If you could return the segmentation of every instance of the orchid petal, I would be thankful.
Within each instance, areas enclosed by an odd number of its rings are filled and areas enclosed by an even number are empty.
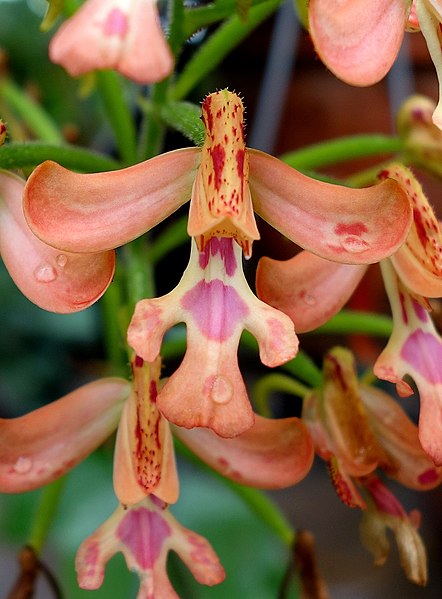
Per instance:
[[[440,25],[442,21],[442,9],[434,2],[426,0],[419,0],[415,2],[416,12],[422,34],[425,38],[428,49],[437,74],[439,87],[439,100],[433,114],[433,123],[442,130],[442,53],[440,33]]]
[[[125,510],[119,506],[110,518],[82,543],[76,557],[76,568],[80,588],[91,590],[99,588],[103,581],[106,562],[117,552],[121,551],[125,558],[128,568],[136,572],[140,579],[140,589],[136,599],[179,599],[167,577],[166,562],[169,550],[175,550],[191,571],[198,582],[211,586],[222,582],[225,576],[224,570],[209,543],[202,537],[180,525],[162,503],[153,496]]]
[[[28,181],[24,195],[24,212],[30,227],[38,237],[47,243],[62,250],[78,252],[97,252],[117,247],[139,236],[160,222],[189,200],[196,170],[199,162],[200,152],[199,148],[187,148],[166,153],[139,164],[121,170],[104,173],[84,174],[74,173],[51,161],[45,162],[35,169]]]
[[[353,189],[322,182],[309,178],[273,157],[257,150],[248,150],[250,166],[250,185],[255,211],[292,241],[318,255],[331,261],[353,264],[365,264],[375,262],[397,250],[406,238],[413,216],[406,192],[394,181],[387,181],[365,189]]]
[[[169,74],[173,67],[173,58],[160,25],[155,0],[89,0],[69,19],[61,26],[51,41],[49,48],[50,61],[63,66],[71,76],[78,76],[96,69],[116,69],[122,74],[140,84],[147,84],[161,80]]]
[[[22,210],[22,196],[25,182],[11,173],[0,172],[0,251],[4,262],[14,281],[24,295],[40,307],[53,312],[66,313],[75,312],[86,308],[97,300],[105,291],[112,279],[115,266],[115,256],[113,251],[100,254],[83,254],[61,253],[42,242],[31,232],[24,218]]]
[[[425,309],[412,297],[400,282],[389,261],[382,261],[381,266],[385,284],[389,298],[393,315],[393,332],[387,345],[375,363],[374,372],[379,378],[395,383],[400,395],[410,395],[413,391],[402,377],[408,374],[413,378],[419,391],[421,406],[419,420],[419,438],[423,448],[437,466],[442,466],[442,341]]]
[[[299,418],[269,419],[257,415],[253,426],[246,432],[232,439],[223,439],[207,429],[194,429],[190,431],[179,427],[174,427],[173,431],[192,451],[213,468],[225,476],[239,483],[264,489],[278,489],[293,485],[303,479],[310,469],[314,455],[314,449],[311,437],[306,427]]]
[[[176,469],[174,448],[169,423],[163,418],[156,405],[157,389],[162,361],[158,358],[154,364],[145,363],[137,356],[133,363],[133,390],[125,406],[118,430],[114,462],[114,487],[116,496],[123,505],[132,505],[139,502],[148,494],[152,493],[167,503],[175,503],[178,498],[178,479]]]
[[[85,385],[56,401],[23,416],[12,419],[0,419],[0,492],[19,493],[43,486],[51,482],[75,466],[102,443],[113,431],[117,426],[123,404],[130,392],[130,386],[124,379],[108,378]]]
[[[261,361],[272,368],[296,356],[298,344],[292,323],[287,316],[259,301],[250,290],[243,274],[241,260],[241,248],[230,239],[214,237],[207,243],[204,252],[198,252],[196,244],[192,244],[190,261],[181,281],[174,291],[160,298],[138,302],[128,333],[128,343],[145,361],[153,361],[159,353],[164,332],[173,324],[183,321],[187,324],[187,351],[179,368],[170,378],[158,396],[158,407],[168,420],[182,427],[208,426],[222,437],[232,437],[242,433],[253,425],[253,414],[237,361],[237,348],[242,331],[245,327],[258,339]]]
[[[361,386],[360,393],[376,436],[387,453],[389,458],[387,463],[382,465],[383,469],[392,477],[407,487],[419,490],[431,489],[439,485],[442,480],[442,468],[435,468],[434,464],[423,450],[419,441],[417,427],[409,418],[397,402],[382,390],[372,387]]]
[[[343,0],[331,3],[327,0],[309,0],[309,29],[316,49],[321,59],[336,76],[349,84],[362,86],[371,85],[381,80],[387,73],[395,60],[401,45],[409,10],[409,2],[402,0]]]
[[[260,237],[255,221],[248,183],[248,158],[245,147],[244,136],[244,109],[241,99],[235,94],[225,89],[207,96],[202,104],[202,120],[205,126],[205,141],[202,150],[201,166],[198,171],[193,190],[189,217],[188,234],[196,239],[199,251],[203,251],[206,243],[211,237],[233,237],[241,246],[246,256],[250,256],[252,242]]]
[[[303,251],[289,260],[281,261],[265,257],[259,261],[256,276],[256,287],[258,297],[268,304],[288,315],[292,320],[298,333],[310,331],[324,324],[342,308],[351,296],[366,271],[366,266],[341,264],[328,261],[307,251]]]
[[[442,232],[433,211],[426,198],[419,183],[410,170],[400,164],[394,164],[385,168],[380,175],[381,179],[387,177],[398,181],[409,195],[413,210],[413,221],[405,242],[391,258],[394,267],[401,280],[413,293],[427,297],[442,297]]]

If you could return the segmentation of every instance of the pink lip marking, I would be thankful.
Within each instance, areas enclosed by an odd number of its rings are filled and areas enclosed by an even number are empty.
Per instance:
[[[129,28],[127,15],[124,12],[117,8],[113,8],[109,13],[103,25],[103,31],[106,36],[117,36],[123,39],[126,35]]]
[[[208,283],[201,281],[185,294],[180,302],[184,309],[191,313],[201,333],[208,339],[223,342],[232,335],[238,323],[244,319],[250,311],[233,286],[225,285],[218,279],[214,279]]]
[[[215,256],[219,253],[224,263],[227,276],[234,276],[237,266],[237,264],[233,249],[233,240],[230,238],[222,238],[212,237],[206,245],[203,251],[199,255],[199,264],[202,269],[206,268],[209,262],[211,256]]]
[[[127,512],[117,529],[116,534],[117,538],[128,547],[139,565],[143,569],[152,569],[153,566],[161,552],[165,539],[170,536],[171,530],[166,521],[158,514],[143,507],[136,510],[133,509]]]
[[[410,364],[421,375],[430,383],[435,384],[442,384],[442,344],[436,337],[431,334],[418,329],[409,336],[400,353],[401,358]]]

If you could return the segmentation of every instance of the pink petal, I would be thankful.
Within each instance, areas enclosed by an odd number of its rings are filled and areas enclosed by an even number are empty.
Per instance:
[[[277,489],[296,484],[307,474],[311,467],[314,455],[313,443],[307,429],[299,418],[290,418],[276,420],[255,416],[255,422],[251,429],[239,436],[232,439],[223,439],[209,430],[198,428],[190,431],[174,426],[174,432],[192,451],[213,468],[225,476],[239,483],[264,489]]]
[[[295,330],[299,333],[310,331],[324,324],[342,308],[351,296],[362,278],[366,270],[365,266],[341,264],[328,261],[307,251],[303,251],[289,260],[281,261],[265,257],[259,261],[256,276],[256,286],[258,297],[268,304],[287,314],[295,324]]]
[[[148,494],[152,493],[167,503],[175,503],[178,498],[178,481],[173,443],[169,423],[163,418],[156,405],[161,364],[159,357],[154,364],[145,363],[137,356],[132,364],[133,376],[133,390],[125,405],[118,430],[114,462],[114,489],[120,503],[126,506],[138,503]]]
[[[309,0],[309,29],[316,49],[321,59],[336,76],[349,84],[362,86],[375,84],[386,75],[398,54],[402,41],[410,7],[407,0],[341,0],[337,3],[326,0]]]
[[[431,489],[439,485],[442,480],[442,468],[436,468],[428,456],[423,450],[418,438],[418,429],[395,400],[381,390],[376,388],[363,386],[360,390],[361,397],[368,412],[371,423],[378,439],[389,456],[389,462],[382,467],[392,477],[399,481],[402,485],[419,490]]]
[[[394,267],[401,280],[413,293],[427,297],[442,297],[442,231],[431,207],[419,183],[410,170],[399,164],[393,164],[383,169],[380,178],[388,178],[397,180],[407,192],[413,209],[413,222],[405,242],[391,258]]]
[[[53,312],[67,313],[82,310],[96,301],[106,290],[112,279],[115,266],[115,255],[112,250],[101,254],[73,254],[56,250],[42,242],[31,232],[24,218],[22,210],[22,197],[24,186],[24,181],[12,174],[4,172],[0,174],[0,251],[4,262],[14,281],[24,295],[40,307]]]
[[[147,84],[161,80],[170,73],[173,67],[173,58],[169,47],[165,40],[158,16],[155,0],[111,0],[87,0],[72,18],[64,22],[50,42],[49,55],[52,62],[62,65],[72,76],[78,76],[96,69],[115,69],[124,75],[140,84]]]
[[[139,236],[163,220],[190,199],[192,186],[199,160],[200,152],[199,148],[188,148],[164,154],[142,163],[120,170],[106,173],[84,174],[74,173],[49,160],[34,170],[25,188],[24,205],[25,216],[31,228],[38,237],[53,246],[67,251],[82,252],[98,252],[119,246]]]
[[[397,250],[406,238],[412,219],[411,207],[407,195],[395,181],[386,181],[381,184],[362,189],[353,189],[322,182],[307,177],[273,157],[255,150],[248,150],[250,165],[250,185],[255,211],[292,241],[318,255],[332,261],[353,264],[365,264],[375,262]]]
[[[76,557],[76,567],[80,588],[91,590],[99,588],[103,581],[106,562],[117,552],[121,551],[124,555],[128,568],[137,573],[140,579],[140,591],[136,599],[179,599],[167,577],[166,562],[169,550],[174,550],[187,565],[198,582],[211,586],[222,582],[225,576],[224,570],[209,543],[202,537],[180,525],[160,501],[153,497],[125,510],[119,506],[109,519],[81,544]]]
[[[0,491],[8,493],[19,493],[43,486],[54,480],[75,466],[102,443],[117,426],[123,404],[130,392],[130,386],[124,379],[108,378],[85,385],[56,401],[23,416],[9,420],[0,418]]]

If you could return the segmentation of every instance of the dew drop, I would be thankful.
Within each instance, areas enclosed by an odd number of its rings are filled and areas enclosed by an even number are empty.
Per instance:
[[[348,253],[361,253],[365,251],[370,248],[370,244],[358,237],[349,235],[339,241],[341,245]]]
[[[226,404],[232,399],[233,395],[233,389],[232,385],[228,379],[222,376],[214,376],[211,382],[209,394],[211,400],[218,404]]]
[[[61,254],[57,256],[56,261],[58,265],[62,268],[66,265],[67,261],[67,256],[63,254]]]
[[[44,283],[49,283],[53,281],[57,278],[57,273],[55,269],[50,265],[43,265],[38,267],[34,272],[34,275],[37,281]]]
[[[305,304],[309,306],[313,306],[316,305],[317,301],[315,297],[312,295],[307,293],[303,296],[303,300]]]
[[[32,462],[30,458],[24,456],[20,456],[17,460],[13,467],[13,470],[18,474],[25,474],[29,472],[31,470],[32,466]]]

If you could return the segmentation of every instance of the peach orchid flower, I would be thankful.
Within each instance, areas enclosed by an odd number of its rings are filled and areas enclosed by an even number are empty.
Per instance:
[[[403,40],[404,31],[416,31],[420,29],[426,40],[428,49],[436,70],[439,81],[439,97],[442,98],[442,57],[440,24],[442,23],[442,0],[394,0],[342,0],[332,3],[327,0],[309,0],[309,29],[316,49],[321,59],[336,76],[349,84],[361,86],[371,85],[378,82],[387,74],[395,60]],[[439,103],[433,115],[434,123],[442,129],[442,105]]]
[[[420,445],[416,427],[392,398],[379,389],[358,384],[353,356],[347,349],[337,347],[330,351],[324,358],[324,385],[305,397],[303,408],[303,420],[310,430],[318,455],[327,462],[333,484],[341,500],[350,507],[357,507],[368,513],[363,520],[366,530],[364,535],[372,540],[366,543],[374,553],[378,563],[385,561],[389,549],[385,544],[385,526],[393,529],[401,555],[401,562],[408,577],[418,584],[424,584],[426,577],[425,550],[416,529],[416,518],[408,517],[398,502],[376,475],[378,469],[407,487],[418,490],[432,489],[442,482],[442,469],[435,467]]]
[[[271,156],[245,147],[242,102],[236,94],[223,90],[207,96],[203,103],[202,116],[206,131],[204,147],[176,150],[120,171],[87,175],[73,173],[52,162],[41,164],[29,178],[24,198],[25,217],[36,235],[55,247],[72,251],[100,252],[128,242],[147,231],[191,198],[188,231],[193,240],[189,265],[176,289],[164,297],[138,302],[128,333],[128,343],[141,358],[152,363],[159,353],[164,332],[176,322],[186,321],[188,346],[183,362],[158,395],[158,407],[169,421],[184,427],[207,426],[223,437],[237,436],[252,426],[254,417],[237,363],[236,351],[242,329],[247,328],[258,340],[263,364],[274,367],[296,356],[298,342],[290,319],[257,299],[248,288],[242,269],[242,251],[250,257],[253,242],[259,235],[254,216],[255,211],[293,241],[326,259],[357,264],[374,262],[394,252],[404,240],[411,222],[411,207],[407,196],[396,181],[385,181],[368,189],[350,189],[310,179]]]
[[[0,171],[0,253],[6,267],[17,286],[24,295],[41,308],[54,312],[65,313],[75,312],[86,308],[96,301],[105,292],[113,277],[115,266],[115,252],[111,250],[99,254],[95,253],[88,254],[82,253],[61,252],[39,240],[29,228],[24,218],[22,208],[22,198],[25,181],[15,175],[5,171]]]
[[[132,363],[133,383],[117,378],[101,379],[83,386],[64,397],[30,413],[14,419],[0,419],[0,492],[17,493],[41,487],[56,479],[76,465],[97,447],[118,428],[114,460],[114,488],[121,505],[135,505],[148,495],[153,494],[167,503],[174,503],[178,497],[178,485],[171,427],[156,406],[161,365],[160,358],[150,365],[137,356]],[[290,418],[274,420],[257,416],[254,426],[243,435],[234,439],[221,439],[209,430],[197,429],[190,431],[173,427],[172,432],[213,468],[230,479],[251,486],[266,489],[282,488],[299,482],[310,470],[314,452],[309,433],[299,418]]]
[[[401,182],[409,195],[414,215],[413,224],[404,245],[391,257],[381,262],[382,274],[392,310],[393,320],[393,332],[387,346],[375,363],[374,372],[379,378],[396,383],[398,393],[403,396],[412,395],[412,388],[401,378],[407,374],[413,378],[419,390],[421,405],[419,424],[419,436],[423,447],[437,465],[442,465],[442,340],[435,328],[427,311],[428,303],[424,297],[442,297],[442,233],[438,222],[418,182],[407,168],[394,164],[382,171],[379,176],[393,178]],[[257,273],[257,290],[260,298],[289,315],[293,320],[298,331],[308,331],[320,326],[343,307],[365,272],[366,267],[333,264],[307,252],[303,252],[288,261],[280,262],[266,258],[260,261]]]
[[[140,84],[148,84],[164,79],[172,70],[174,61],[171,51],[166,41],[160,24],[155,0],[87,0],[74,15],[64,22],[52,39],[49,46],[49,56],[51,61],[64,67],[71,76],[78,76],[97,69],[115,69],[125,76]]]
[[[119,506],[111,517],[80,545],[76,558],[76,567],[80,589],[97,590],[103,582],[106,562],[117,552],[121,551],[125,558],[128,568],[138,574],[141,584],[137,599],[179,599],[168,578],[166,567],[167,556],[170,550],[175,551],[188,567],[199,583],[211,586],[224,581],[225,573],[214,551],[205,538],[181,526],[169,511],[166,504],[154,496],[149,496],[139,503],[126,509]]]

